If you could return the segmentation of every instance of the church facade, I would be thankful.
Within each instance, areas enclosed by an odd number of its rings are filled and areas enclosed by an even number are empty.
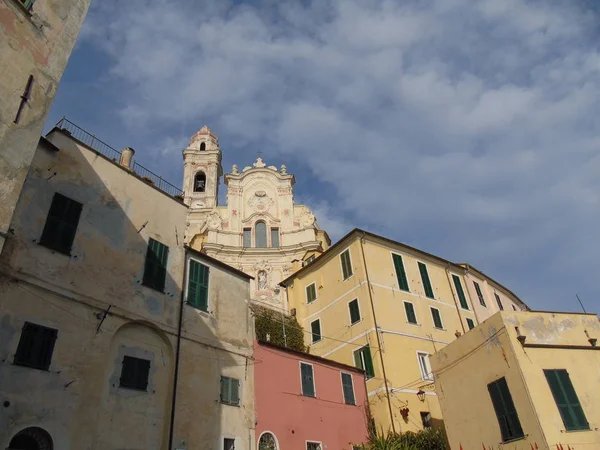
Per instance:
[[[224,178],[227,189],[226,206],[218,206],[219,185],[223,171],[221,163],[222,156],[217,137],[205,126],[192,137],[188,146],[183,152],[184,166],[184,202],[190,207],[185,237],[187,246],[205,253],[254,277],[251,287],[251,300],[288,313],[289,307],[278,283],[290,275],[313,256],[321,253],[329,248],[330,240],[326,232],[319,228],[313,212],[306,206],[294,203],[293,188],[295,179],[283,164],[280,168],[267,165],[260,157],[251,165],[240,170],[236,164]]]

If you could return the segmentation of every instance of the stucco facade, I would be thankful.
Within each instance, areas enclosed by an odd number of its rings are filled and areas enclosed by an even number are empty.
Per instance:
[[[431,360],[436,380],[436,391],[441,404],[446,430],[452,450],[491,448],[506,448],[517,450],[568,448],[582,450],[600,448],[600,394],[598,388],[600,381],[600,348],[596,345],[600,334],[600,322],[595,314],[502,311],[490,317],[473,330],[437,352]],[[507,427],[502,430],[501,426],[507,419],[496,412],[491,392],[500,379],[505,385],[515,407],[508,407],[510,414]],[[561,378],[560,382],[555,381],[558,372]]]
[[[4,403],[0,413],[0,448],[9,448],[24,430],[43,429],[56,449],[168,449],[170,437],[176,449],[224,449],[225,439],[235,440],[235,449],[250,449],[254,438],[253,372],[247,369],[252,358],[253,324],[248,310],[250,277],[211,258],[184,247],[184,232],[188,206],[140,178],[127,167],[109,159],[73,138],[69,133],[56,129],[40,141],[14,215],[10,235],[0,259],[0,394]],[[57,193],[82,205],[72,244],[67,250],[54,248],[45,239]],[[45,368],[34,365],[26,357],[37,356],[27,345],[27,329],[33,327],[55,333]],[[204,269],[208,311],[203,311],[188,304],[189,268],[193,261]],[[221,392],[223,377],[237,381],[239,400],[224,402]],[[162,272],[150,253],[151,243],[161,243]],[[140,386],[140,366],[148,371]]]
[[[357,364],[357,352],[368,346],[373,367],[373,375],[366,381],[372,413],[380,428],[398,431],[418,430],[426,426],[441,426],[442,416],[428,365],[429,356],[467,332],[478,323],[473,306],[474,300],[467,288],[466,268],[422,251],[361,230],[354,230],[343,238],[315,260],[282,282],[286,289],[290,307],[306,331],[306,341],[311,353],[351,365]],[[316,320],[322,337],[315,342],[312,334]],[[397,261],[401,261],[404,278],[400,279]],[[428,275],[428,286],[425,290],[423,271]],[[457,291],[455,277],[463,293]],[[435,324],[434,315],[440,319]],[[416,394],[422,390],[421,398]]]
[[[251,284],[251,298],[264,305],[287,311],[287,306],[281,293],[278,283],[294,271],[294,261],[300,261],[310,252],[321,252],[327,249],[330,242],[326,233],[318,227],[315,216],[308,207],[294,203],[293,190],[294,176],[288,173],[286,167],[267,166],[260,157],[253,165],[239,169],[234,164],[231,173],[224,175],[227,188],[227,206],[218,206],[218,197],[220,177],[223,173],[221,165],[221,152],[217,138],[206,126],[193,136],[187,149],[183,151],[184,163],[184,200],[190,207],[186,232],[186,241],[191,247],[204,252],[255,277],[255,281]]]
[[[308,442],[322,445],[320,449],[353,450],[352,444],[357,445],[368,440],[368,402],[363,373],[353,367],[340,364],[310,355],[255,341],[256,406],[257,416],[256,434],[257,449],[282,450],[291,449],[306,450]],[[307,366],[308,372],[312,377],[312,389],[309,393],[303,389],[301,364]],[[275,448],[265,446],[275,441]],[[347,388],[345,395],[342,376]]]
[[[49,112],[61,78],[90,4],[90,0],[74,0],[38,1],[28,10],[25,0],[5,0],[0,3],[0,59],[3,67],[0,79],[0,251],[2,250],[13,212],[29,167],[35,152],[38,140]]]

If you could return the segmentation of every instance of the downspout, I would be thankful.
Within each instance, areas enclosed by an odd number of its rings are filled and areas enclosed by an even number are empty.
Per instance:
[[[187,276],[187,253],[184,253],[184,269],[180,303],[178,328],[177,335],[176,354],[173,387],[169,435],[169,449],[173,450],[173,440],[174,430],[175,414],[177,390],[180,354],[182,329],[185,292],[185,283]]]
[[[457,300],[456,295],[453,288],[453,283],[450,276],[449,271],[449,265],[447,265],[445,269],[446,274],[450,287],[453,298],[461,326],[464,335],[466,332],[465,327],[461,316],[460,311]]]
[[[363,245],[363,241],[366,235],[363,231],[363,235],[359,242],[360,242],[361,251],[363,263],[365,269],[365,273],[370,302],[374,321],[376,334],[383,374],[387,401],[391,420],[392,430],[395,434],[396,431],[393,414],[391,403],[387,377],[382,352],[382,347],[379,333],[379,329],[376,318],[373,299],[366,261]],[[368,399],[368,390],[367,392],[367,401]]]

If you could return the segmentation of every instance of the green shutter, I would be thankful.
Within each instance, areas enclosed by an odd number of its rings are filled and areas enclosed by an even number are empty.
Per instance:
[[[429,298],[434,298],[434,295],[432,287],[428,273],[426,265],[420,262],[419,261],[418,265],[425,293],[425,295]]]
[[[310,364],[301,363],[301,372],[302,390],[302,394],[305,396],[315,397],[314,383],[313,374],[313,368]]]
[[[364,358],[365,364],[365,371],[367,374],[368,378],[370,378],[374,377],[374,368],[370,350],[370,346],[366,346],[361,350]]]
[[[468,305],[462,285],[460,279],[457,275],[452,275],[453,280],[459,300],[460,304],[462,308],[467,310],[469,309]]]
[[[230,379],[230,403],[236,405],[240,404],[239,403],[239,380],[237,379]]]
[[[345,250],[341,255],[341,261],[342,267],[343,277],[344,281],[354,274],[353,273],[351,263],[349,250]]]
[[[148,244],[143,279],[143,284],[146,286],[164,293],[167,267],[169,248],[163,244],[155,240],[150,238]]]
[[[311,323],[312,341],[312,343],[315,343],[321,340],[321,331],[320,320],[316,320]]]
[[[208,291],[209,269],[208,267],[194,260],[190,260],[189,271],[188,289],[187,302],[203,311],[208,311]]]
[[[349,309],[350,313],[351,325],[356,323],[360,321],[361,317],[360,316],[360,312],[359,308],[358,299],[355,299],[349,303]]]
[[[567,431],[576,430],[584,430],[590,428],[573,386],[568,373],[565,369],[559,369],[555,370],[543,370],[564,424]]]
[[[353,388],[353,384],[352,375],[345,373],[341,373],[342,381],[342,385],[343,389],[344,401],[347,404],[356,405],[355,400]]]
[[[472,319],[468,318],[466,320],[469,330],[473,329],[475,326],[475,325]]]
[[[401,256],[397,254],[393,254],[393,261],[397,277],[398,285],[400,290],[403,290],[409,292],[409,288],[406,273],[404,268],[403,261]]]
[[[522,437],[524,436],[522,428],[509,390],[504,377],[488,385],[488,389],[499,424],[501,432],[502,440],[506,441]]]
[[[439,310],[435,308],[431,308],[431,311],[434,324],[435,328],[442,329],[443,325],[441,320],[441,316]]]
[[[485,299],[484,299],[480,286],[477,282],[473,281],[476,292],[481,305],[485,307],[486,307]]]
[[[355,351],[354,354],[355,367],[356,367],[362,370],[365,370],[365,368],[362,361],[361,355],[362,349]]]
[[[307,303],[310,303],[316,300],[316,287],[315,283],[313,283],[306,287],[306,291]]]
[[[494,293],[496,301],[497,301],[498,306],[501,311],[505,310],[504,309],[503,305],[499,296],[497,293]]]
[[[404,303],[407,320],[407,321],[412,324],[417,324],[416,314],[415,313],[414,306],[412,303],[406,302]]]
[[[44,228],[40,240],[40,244],[59,252],[69,254],[75,237],[83,205],[80,203],[58,193],[55,193],[49,210]]]

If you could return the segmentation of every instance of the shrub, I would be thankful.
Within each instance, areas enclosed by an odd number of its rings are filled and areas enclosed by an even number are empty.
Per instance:
[[[307,353],[309,348],[304,345],[304,331],[298,322],[295,317],[288,316],[268,308],[252,304],[251,309],[255,317],[255,330],[257,340],[261,342],[268,342],[280,346]],[[284,327],[285,329],[285,339],[284,336]]]
[[[442,431],[434,429],[429,429],[417,432],[408,432],[396,434],[390,431],[385,436],[382,431],[371,435],[369,442],[360,448],[363,450],[447,450],[446,442]]]

